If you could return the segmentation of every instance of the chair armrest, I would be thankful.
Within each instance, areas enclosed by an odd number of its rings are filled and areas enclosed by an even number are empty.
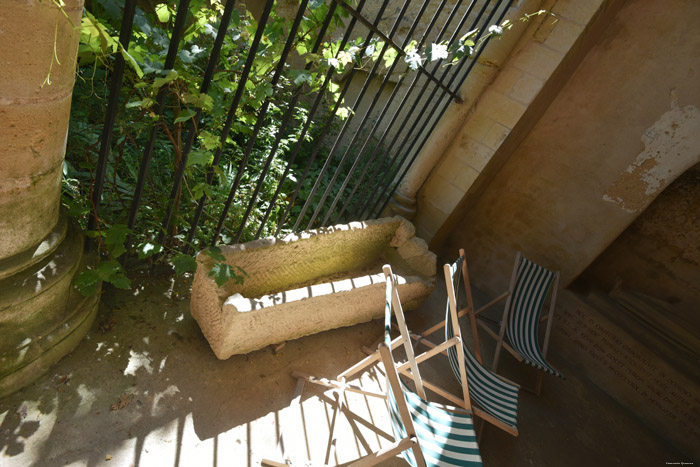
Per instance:
[[[429,404],[443,410],[459,414],[464,414],[473,415],[472,410],[468,410],[462,407],[453,406],[430,401]]]

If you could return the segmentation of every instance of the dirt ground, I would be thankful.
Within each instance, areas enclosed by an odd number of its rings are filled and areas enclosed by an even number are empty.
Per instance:
[[[299,404],[291,403],[297,382],[290,374],[293,370],[330,378],[364,357],[361,348],[376,343],[383,330],[380,320],[322,333],[286,343],[282,348],[268,348],[222,361],[216,359],[188,310],[187,282],[179,284],[169,278],[143,276],[132,291],[105,290],[96,323],[78,347],[34,383],[0,401],[0,467],[73,465],[78,466],[257,466],[262,458],[290,459],[302,466],[310,460],[323,464],[332,412],[332,395],[316,387],[305,387]],[[488,425],[479,443],[486,466],[587,466],[630,465],[658,466],[689,460],[584,377],[552,348],[551,361],[568,377],[564,380],[546,376],[541,397],[521,390],[518,419],[520,434],[517,438]],[[369,448],[386,444],[389,430],[387,407],[371,398],[358,396],[348,402],[353,414],[380,427],[374,431],[362,428]],[[409,327],[417,332],[444,318],[444,285],[440,281],[427,303],[407,314]],[[350,461],[364,453],[362,443],[353,434],[343,416],[338,421],[337,451],[329,463]],[[534,382],[534,371],[506,359],[499,371],[526,386]],[[446,386],[457,390],[446,363],[425,370],[425,376],[443,381]],[[374,368],[362,375],[363,387],[382,387],[382,372]],[[558,307],[566,307],[569,291],[559,295]],[[395,457],[382,465],[406,465]],[[485,355],[490,347],[482,342]]]

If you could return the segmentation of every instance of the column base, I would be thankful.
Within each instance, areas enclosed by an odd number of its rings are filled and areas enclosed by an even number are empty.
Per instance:
[[[383,217],[390,217],[396,215],[401,216],[408,220],[412,220],[415,217],[417,209],[417,203],[416,199],[407,196],[397,191],[395,191],[388,205],[382,214]]]
[[[36,247],[0,262],[0,365],[0,398],[27,385],[46,372],[50,366],[72,351],[89,330],[95,318],[99,301],[99,293],[91,297],[83,297],[72,285],[75,276],[84,269],[87,259],[83,254],[83,237],[77,225],[66,221],[62,213],[62,218],[52,232]]]

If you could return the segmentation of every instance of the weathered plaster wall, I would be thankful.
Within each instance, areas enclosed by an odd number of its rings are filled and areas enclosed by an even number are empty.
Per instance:
[[[668,187],[644,212],[582,275],[580,281],[588,286],[596,286],[615,297],[622,293],[642,294],[653,299],[660,316],[657,325],[665,327],[664,331],[688,343],[692,340],[689,336],[700,336],[700,224],[700,164],[687,171]],[[697,349],[700,353],[700,337],[695,337]]]
[[[467,250],[477,284],[491,292],[505,288],[515,251],[520,249],[533,259],[562,272],[562,284],[566,285],[585,269],[639,214],[669,183],[700,159],[700,92],[697,57],[700,53],[700,32],[695,23],[700,14],[700,3],[691,1],[655,2],[651,0],[626,1],[540,119],[514,150],[471,207],[452,213],[457,219],[441,252],[452,253],[462,246]]]

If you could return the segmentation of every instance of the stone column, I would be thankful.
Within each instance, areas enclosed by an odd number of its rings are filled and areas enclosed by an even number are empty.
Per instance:
[[[71,285],[75,275],[83,266],[83,236],[59,209],[62,171],[65,152],[83,0],[67,0],[61,9],[52,1],[30,0],[8,0],[0,10],[0,146],[0,397],[28,384],[75,347],[91,326],[96,313],[98,297],[84,298]]]

